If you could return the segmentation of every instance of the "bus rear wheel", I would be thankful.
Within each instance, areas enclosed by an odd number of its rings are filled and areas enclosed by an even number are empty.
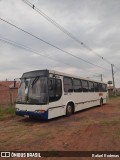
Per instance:
[[[73,106],[70,104],[68,104],[66,110],[66,116],[68,116],[72,115],[73,111]]]

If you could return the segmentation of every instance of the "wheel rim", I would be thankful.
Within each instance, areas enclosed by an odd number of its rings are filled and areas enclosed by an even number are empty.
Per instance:
[[[70,106],[69,105],[67,109],[70,114],[72,111],[72,107]]]

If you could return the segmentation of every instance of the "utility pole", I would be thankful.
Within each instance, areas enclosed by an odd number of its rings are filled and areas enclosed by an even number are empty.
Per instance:
[[[114,69],[113,71],[114,64],[111,64],[112,74],[113,86],[114,96],[116,96],[116,94],[115,83],[114,78]]]
[[[101,75],[101,81],[103,81],[103,78],[101,73],[100,77]]]

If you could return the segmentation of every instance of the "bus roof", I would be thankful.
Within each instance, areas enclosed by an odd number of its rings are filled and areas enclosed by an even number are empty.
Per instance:
[[[53,70],[45,69],[43,70],[37,70],[31,71],[24,73],[23,74],[21,78],[26,78],[40,76],[46,76],[50,74],[55,74],[56,75],[69,77],[79,79],[91,81],[101,83],[107,84],[107,83],[100,81],[93,80],[91,79],[78,76],[65,73]]]
[[[98,81],[91,79],[78,76],[74,75],[61,72],[53,70],[49,70],[49,73],[56,74],[57,75],[69,77],[79,79],[91,81],[101,83],[108,84],[102,81]]]

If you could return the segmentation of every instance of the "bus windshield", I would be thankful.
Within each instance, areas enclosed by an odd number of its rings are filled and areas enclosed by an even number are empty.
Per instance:
[[[18,91],[17,103],[21,103],[34,104],[46,104],[47,102],[47,96],[48,98],[47,91],[47,77],[36,77],[34,78],[27,78],[21,79],[21,83],[20,87]]]

